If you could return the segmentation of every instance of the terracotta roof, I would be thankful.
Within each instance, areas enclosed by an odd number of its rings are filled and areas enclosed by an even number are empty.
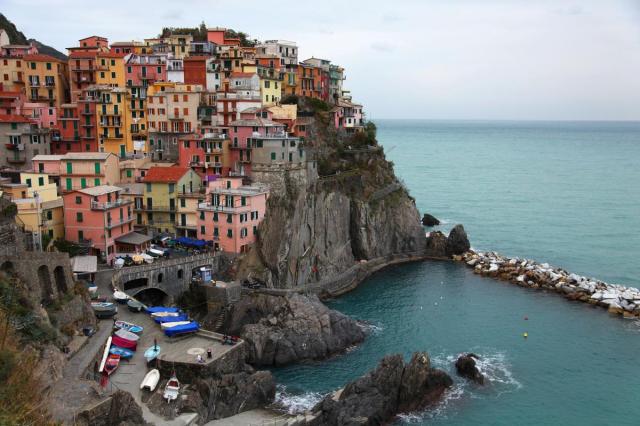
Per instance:
[[[32,121],[25,117],[18,115],[13,114],[9,115],[0,115],[0,122],[9,123],[32,123]]]
[[[94,58],[96,57],[98,52],[96,51],[74,51],[69,54],[69,58]]]
[[[87,40],[92,38],[96,38],[104,40],[107,40],[107,38],[105,37],[94,35],[80,39],[79,41]]]
[[[188,168],[173,166],[171,167],[151,167],[144,178],[143,182],[147,183],[148,182],[152,183],[153,182],[167,182],[165,183],[177,182],[186,173],[191,169]]]
[[[29,55],[25,55],[21,58],[26,61],[37,61],[56,62],[66,62],[51,56],[43,54],[31,54]]]

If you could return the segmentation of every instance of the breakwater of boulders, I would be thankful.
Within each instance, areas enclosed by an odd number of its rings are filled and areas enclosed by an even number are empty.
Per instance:
[[[532,260],[516,257],[512,258],[506,257],[494,252],[480,252],[468,251],[460,255],[453,255],[454,260],[463,262],[477,274],[503,280],[522,287],[547,290],[556,292],[569,299],[603,307],[613,314],[618,314],[628,318],[640,317],[640,291],[636,288],[613,284],[567,272],[564,269],[553,267],[546,263],[538,263]]]

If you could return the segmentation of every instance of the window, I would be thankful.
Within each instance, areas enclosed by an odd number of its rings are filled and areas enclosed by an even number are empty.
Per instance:
[[[162,283],[163,279],[163,273],[159,273],[157,277],[157,281],[158,283]]]
[[[71,161],[66,163],[66,168],[67,174],[71,174],[73,173],[73,169]]]
[[[241,196],[241,206],[246,206],[246,198],[245,196]]]
[[[213,220],[214,222],[218,222],[218,214],[219,213],[215,212],[213,214]]]
[[[84,235],[82,230],[79,230],[78,233],[78,241],[80,241],[80,242],[84,240]]]
[[[214,227],[213,231],[213,235],[214,237],[218,237],[219,235],[219,229],[218,227]]]
[[[177,272],[177,278],[181,279],[182,277],[183,279],[183,270],[181,269],[180,268]]]
[[[180,201],[180,207],[184,208],[185,206],[186,208],[186,200],[183,198],[181,198]]]
[[[173,183],[169,183],[168,186],[169,193],[174,193],[175,189],[175,184]]]
[[[276,160],[276,154],[277,153],[273,152],[271,154],[271,160],[274,161]]]
[[[66,190],[72,190],[72,179],[70,178],[66,178]]]
[[[94,170],[95,174],[100,174],[100,169],[101,171],[100,164],[101,163],[97,162],[95,163],[94,164]]]
[[[200,229],[200,231],[201,235],[205,235],[206,233],[206,231],[205,226],[201,226]]]
[[[132,170],[128,169],[130,170],[126,170],[126,176],[129,178],[133,177],[132,176]]]
[[[205,216],[204,211],[200,211],[199,219],[200,218],[202,220],[206,219],[205,218]]]
[[[240,234],[241,238],[247,237],[248,234],[247,229],[248,228],[242,228]]]
[[[82,197],[78,196],[75,197],[75,202],[77,205],[81,205],[82,203]]]
[[[233,236],[233,234],[232,229],[228,229],[227,232],[227,237],[232,238]]]
[[[40,186],[44,186],[44,177],[39,177],[38,180],[38,185]]]
[[[82,189],[86,188],[87,184],[86,186],[86,178],[81,178],[81,188],[84,188]]]
[[[100,186],[101,182],[100,184],[100,180],[99,178],[95,178],[94,181],[94,186]]]
[[[26,183],[29,188],[31,188],[32,184],[31,179],[26,179]]]
[[[253,235],[257,235],[257,226],[254,225],[253,228]]]
[[[146,191],[148,192],[152,192],[152,185],[151,183],[147,183],[146,186]]]
[[[83,222],[83,213],[81,212],[77,212],[76,215],[76,221],[79,223]]]
[[[47,220],[52,220],[53,216],[53,214],[51,210],[47,210],[46,214]]]

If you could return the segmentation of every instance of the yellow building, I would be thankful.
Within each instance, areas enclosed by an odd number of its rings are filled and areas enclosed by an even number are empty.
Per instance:
[[[19,57],[5,57],[0,60],[0,76],[4,91],[22,91],[25,87],[25,77],[24,77],[27,67],[23,59]]]
[[[41,54],[35,54],[31,55],[26,55],[22,58],[24,70],[23,75],[27,98],[31,102],[46,102],[51,107],[55,107],[59,108],[62,104],[69,102],[68,94],[69,90],[68,76],[69,74],[67,63],[53,57]]]
[[[126,88],[122,87],[110,87],[102,85],[91,88],[95,91],[98,100],[96,106],[96,116],[97,134],[99,138],[99,147],[102,152],[108,152],[123,157],[134,152],[134,147],[131,129],[131,120],[132,114],[129,101],[130,96]]]
[[[124,88],[126,84],[124,59],[124,55],[107,52],[100,52],[97,54],[96,73],[96,84],[101,85],[105,85]]]
[[[54,181],[50,179],[48,174],[31,172],[22,172],[20,175],[20,181],[27,186],[27,197],[35,197],[36,193],[40,197],[41,201],[50,201],[58,198],[58,188]]]
[[[176,233],[176,225],[182,225],[178,220],[178,213],[179,199],[183,199],[185,194],[199,192],[202,185],[202,181],[199,175],[189,168],[173,166],[173,167],[151,167],[143,180],[144,188],[143,205],[136,207],[136,213],[141,213],[141,222],[154,232]],[[180,210],[186,214],[186,205]],[[185,219],[185,224],[193,221]],[[195,209],[189,213],[195,215]],[[179,198],[179,193],[184,196]]]

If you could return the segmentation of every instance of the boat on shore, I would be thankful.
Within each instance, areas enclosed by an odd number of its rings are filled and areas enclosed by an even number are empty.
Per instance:
[[[122,338],[133,342],[137,342],[140,338],[141,337],[132,332],[125,329],[120,329],[114,332],[115,336],[121,337]]]
[[[200,327],[198,322],[192,321],[187,324],[177,326],[170,328],[164,330],[165,335],[170,337],[175,336],[181,334],[193,333],[198,331]]]
[[[118,367],[120,362],[120,355],[114,354],[110,354],[107,359],[105,364],[104,371],[109,377]]]
[[[138,301],[133,299],[129,299],[127,302],[127,306],[130,311],[133,312],[138,312],[136,313],[142,312],[142,310],[146,309],[146,306],[142,303]]]
[[[173,317],[177,317],[183,314],[180,313],[178,312],[156,312],[151,314],[151,315],[154,319],[156,318]]]
[[[178,321],[176,322],[167,322],[161,323],[161,327],[164,331],[164,329],[172,328],[177,326],[186,325],[190,323],[190,321]]]
[[[128,349],[119,347],[117,346],[111,346],[110,351],[109,349],[110,354],[117,355],[119,355],[121,359],[129,359],[133,356],[134,352]]]
[[[188,321],[188,317],[186,314],[182,314],[178,316],[162,317],[158,317],[154,318],[154,321],[159,324],[165,323],[167,322],[171,322]]]
[[[165,387],[163,397],[169,402],[176,400],[179,394],[180,388],[180,383],[175,375],[170,378]]]
[[[146,308],[146,312],[150,314],[162,312],[178,313],[179,312],[179,308],[175,307],[155,306],[153,307],[148,307]]]
[[[137,341],[132,341],[125,338],[123,338],[117,335],[113,335],[112,338],[112,343],[117,346],[135,351],[137,347]]]
[[[146,360],[148,363],[156,359],[160,353],[161,352],[161,348],[159,345],[155,345],[150,347],[144,352],[144,356]]]
[[[114,303],[106,302],[94,302],[90,304],[97,318],[101,319],[110,318],[114,316],[117,312],[117,307]]]
[[[113,297],[116,302],[120,304],[126,304],[129,299],[129,296],[125,293],[121,291],[117,290],[113,292]]]
[[[151,369],[145,376],[140,386],[140,390],[147,390],[153,392],[158,384],[160,377],[160,372],[156,369]]]
[[[117,321],[113,324],[116,328],[125,330],[138,334],[142,332],[143,331],[143,327],[135,324],[124,321]]]

